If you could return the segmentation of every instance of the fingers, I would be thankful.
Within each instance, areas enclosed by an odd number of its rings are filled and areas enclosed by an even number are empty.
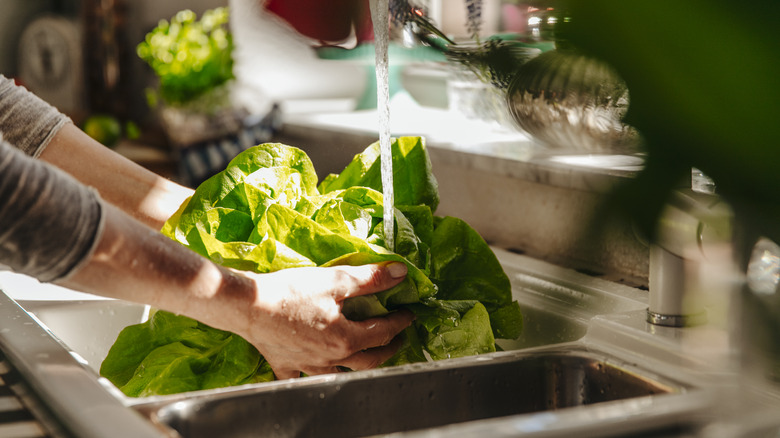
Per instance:
[[[401,345],[402,339],[398,334],[410,325],[414,319],[413,313],[407,310],[402,310],[385,316],[357,322],[349,321],[353,347],[349,351],[346,356],[307,365],[299,369],[290,367],[290,363],[284,360],[278,362],[266,357],[278,380],[300,377],[300,371],[310,375],[328,374],[342,371],[339,367],[344,367],[354,370],[362,370],[375,368],[391,358]],[[283,361],[287,366],[283,365]]]
[[[255,345],[268,361],[278,379],[297,378],[301,372],[312,375],[337,372],[340,365],[354,369],[373,368],[390,358],[399,346],[391,343],[392,339],[412,323],[414,315],[407,310],[395,312],[385,316],[359,321],[348,320],[341,312],[340,302],[349,297],[366,295],[390,289],[403,281],[407,273],[406,263],[394,262],[358,266],[337,266],[325,270],[309,271],[309,284],[314,278],[320,289],[303,287],[304,291],[314,291],[310,293],[301,293],[299,288],[281,289],[290,291],[291,298],[286,296],[279,308],[284,309],[281,320],[284,326],[290,326],[299,333],[295,339],[296,350],[287,346],[259,343]],[[323,279],[326,287],[322,289]]]
[[[407,310],[401,310],[381,317],[373,318],[362,321],[348,321],[352,327],[351,335],[357,350],[366,350],[387,345],[402,331],[411,325],[415,318],[413,313]]]
[[[358,296],[371,294],[389,289],[398,284],[406,277],[408,268],[405,263],[399,262],[389,262],[391,263],[371,264],[359,266],[338,266],[331,268],[339,271],[342,275],[338,279],[338,287],[334,288],[335,298],[339,301],[352,296]]]
[[[301,376],[300,372],[295,370],[287,369],[280,367],[275,368],[272,366],[273,370],[277,380],[284,380],[288,379],[297,378]]]
[[[309,366],[302,370],[303,373],[312,376],[316,375],[337,373],[350,370],[366,370],[375,368],[390,359],[398,350],[401,346],[403,342],[402,338],[397,336],[389,344],[382,346],[358,352],[342,360],[338,361],[338,364],[330,366]],[[286,369],[280,366],[276,367],[272,366],[277,380],[296,378],[301,376],[301,371],[296,370]]]
[[[402,338],[397,336],[389,344],[358,352],[347,358],[339,364],[352,370],[361,370],[372,369],[377,367],[392,357],[399,349],[403,342]]]

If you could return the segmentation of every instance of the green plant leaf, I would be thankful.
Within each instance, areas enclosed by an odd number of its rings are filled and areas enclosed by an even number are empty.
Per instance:
[[[402,137],[394,139],[391,145],[393,166],[394,203],[399,206],[423,204],[429,206],[434,212],[439,204],[438,185],[432,171],[431,164],[422,137]],[[337,177],[327,179],[320,185],[320,189],[323,193],[355,186],[369,187],[381,192],[382,186],[379,142],[375,142],[362,153],[357,155]]]
[[[153,30],[146,34],[145,38],[136,48],[137,55],[148,64],[159,79],[159,94],[168,104],[180,105],[191,101],[234,78],[232,54],[233,46],[232,36],[228,29],[229,11],[225,6],[206,11],[199,21],[192,10],[182,10],[169,20],[162,20]]]
[[[433,235],[431,279],[438,285],[440,292],[438,298],[452,300],[477,299],[490,310],[494,310],[511,302],[511,285],[494,253],[480,235],[463,220],[453,217],[437,218]]]
[[[487,353],[496,351],[494,338],[487,309],[480,302],[473,300],[436,300],[423,307],[417,307],[415,313],[419,322],[418,327],[425,327],[426,330],[418,330],[418,334],[426,350],[434,360],[446,359]]]
[[[265,361],[253,346],[238,335],[209,327],[190,318],[158,310],[145,323],[129,326],[123,330],[109,352],[100,369],[101,375],[109,379],[128,396],[141,396],[170,394],[188,391],[236,385],[265,378],[268,370],[260,367]]]

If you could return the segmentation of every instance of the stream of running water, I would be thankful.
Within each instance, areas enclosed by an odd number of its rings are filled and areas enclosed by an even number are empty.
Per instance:
[[[394,252],[394,204],[393,173],[390,129],[389,62],[388,58],[389,36],[389,5],[388,0],[371,0],[370,4],[375,40],[375,60],[377,87],[377,105],[380,148],[381,172],[383,195],[383,216],[384,238],[387,249]]]

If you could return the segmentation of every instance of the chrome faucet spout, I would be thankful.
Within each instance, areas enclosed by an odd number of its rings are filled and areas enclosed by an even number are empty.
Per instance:
[[[649,304],[647,312],[647,321],[656,325],[680,327],[704,324],[707,320],[700,275],[702,263],[723,262],[718,257],[724,252],[721,248],[731,246],[731,224],[732,216],[730,208],[716,195],[696,192],[692,190],[677,190],[663,212],[658,223],[657,240],[650,245],[649,276]]]
[[[700,325],[707,321],[707,316],[702,301],[687,291],[689,286],[686,275],[686,264],[692,263],[660,246],[655,244],[650,247],[650,274],[649,283],[650,287],[649,302],[647,313],[647,321],[656,325],[675,327],[680,327]]]

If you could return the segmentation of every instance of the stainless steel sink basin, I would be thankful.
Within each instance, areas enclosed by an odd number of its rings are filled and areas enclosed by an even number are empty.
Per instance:
[[[561,343],[575,341],[582,338],[587,333],[587,324],[567,317],[558,313],[549,311],[539,307],[535,307],[527,303],[523,303],[521,308],[524,324],[524,329],[516,340],[497,339],[497,344],[504,350],[516,350]]]
[[[350,437],[378,435],[424,429],[491,418],[523,415],[670,393],[684,393],[688,390],[684,384],[652,374],[580,346],[572,345],[521,352],[506,352],[493,355],[373,371],[341,374],[326,379],[312,378],[299,380],[294,383],[273,385],[184,397],[171,397],[135,407],[155,421],[173,428],[184,438],[261,436],[268,437],[300,437],[327,436]]]
[[[689,422],[690,415],[706,411],[709,403],[716,399],[688,374],[681,375],[676,367],[660,367],[637,340],[657,339],[642,326],[624,330],[627,322],[643,325],[647,298],[642,291],[588,276],[516,254],[495,249],[512,282],[513,296],[520,304],[524,316],[522,337],[513,341],[500,340],[499,346],[506,350],[486,355],[367,371],[338,374],[173,395],[135,399],[126,397],[97,375],[97,369],[121,327],[143,320],[145,307],[114,300],[84,301],[82,296],[70,301],[24,300],[18,303],[53,333],[80,363],[88,365],[94,379],[131,412],[152,422],[166,436],[196,437],[281,436],[363,436],[397,434],[407,437],[518,436],[605,436],[605,431],[630,433]],[[29,286],[0,285],[26,299]],[[64,392],[58,395],[65,400],[73,394]]]

